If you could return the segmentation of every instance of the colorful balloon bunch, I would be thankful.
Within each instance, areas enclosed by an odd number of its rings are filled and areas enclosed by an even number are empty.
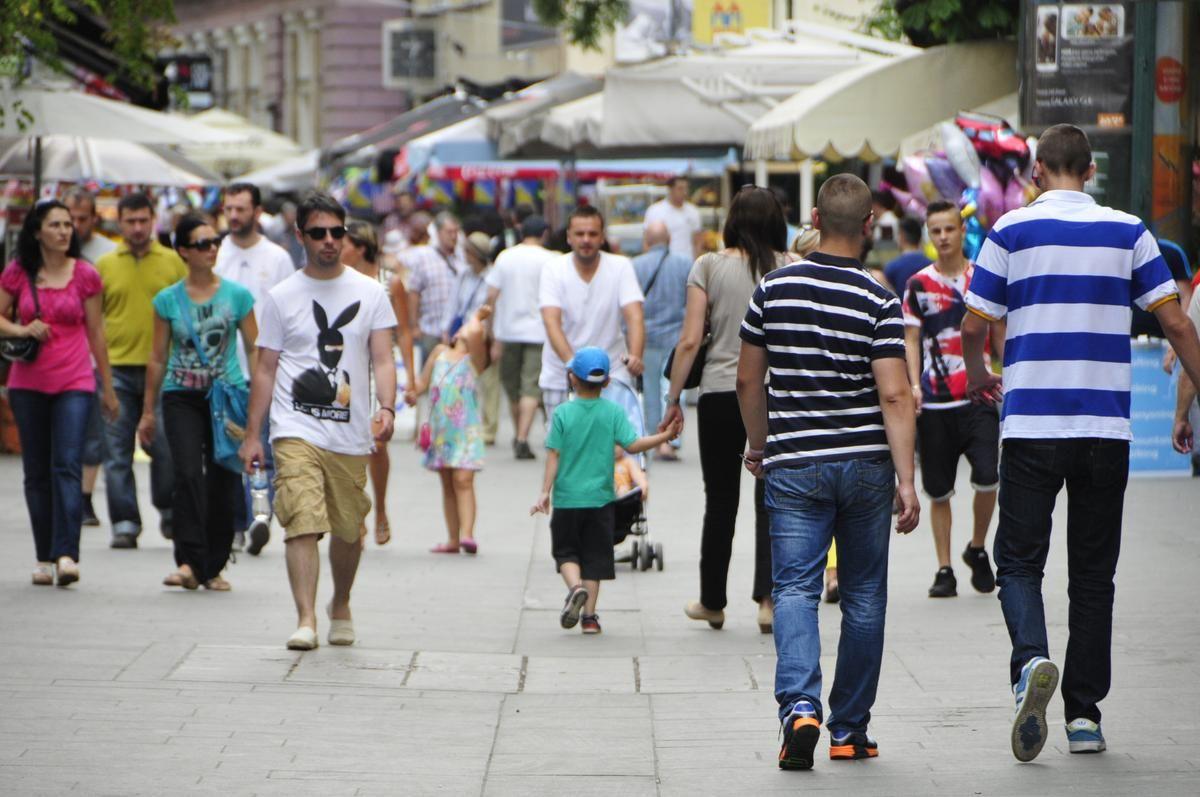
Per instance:
[[[1031,180],[1036,140],[1023,138],[1002,118],[963,112],[952,122],[943,122],[939,127],[942,143],[942,151],[908,156],[899,163],[908,191],[886,183],[881,186],[894,195],[905,213],[923,218],[928,203],[940,198],[956,202],[960,207],[967,226],[964,248],[969,259],[976,256],[989,229],[1005,213],[1028,204],[1039,192]]]

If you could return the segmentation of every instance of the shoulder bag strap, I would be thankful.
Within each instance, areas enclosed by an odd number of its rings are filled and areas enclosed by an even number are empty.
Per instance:
[[[184,282],[177,283],[174,290],[176,302],[181,314],[184,324],[203,365],[212,372],[212,367],[204,351],[200,341],[195,331],[190,310],[190,301],[187,296]],[[215,374],[211,374],[215,380]]]
[[[669,247],[658,263],[647,284],[643,292],[644,297],[648,297],[651,290],[656,282],[667,257],[669,256],[670,252]]]

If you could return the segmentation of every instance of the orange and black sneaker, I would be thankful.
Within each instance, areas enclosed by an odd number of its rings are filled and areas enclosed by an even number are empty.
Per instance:
[[[854,760],[878,757],[877,743],[863,732],[846,732],[841,734],[831,734],[830,747],[830,760]]]
[[[786,770],[811,770],[814,763],[814,751],[819,735],[820,721],[812,704],[802,700],[793,705],[782,726],[783,743],[779,756],[779,768]]]

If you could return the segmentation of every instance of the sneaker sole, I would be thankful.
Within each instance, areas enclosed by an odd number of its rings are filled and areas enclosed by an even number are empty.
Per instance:
[[[1033,760],[1041,751],[1048,737],[1048,728],[1045,715],[1047,706],[1055,693],[1059,678],[1058,666],[1049,661],[1042,661],[1034,667],[1029,676],[1024,700],[1013,721],[1011,743],[1013,754],[1019,761],[1026,762]]]
[[[819,736],[819,723],[815,718],[799,717],[793,721],[793,731],[784,748],[780,753],[778,767],[784,770],[812,770],[814,763],[814,752]]]
[[[584,588],[573,593],[560,615],[560,626],[565,629],[570,629],[576,626],[580,619],[581,610],[587,599],[588,595]]]
[[[269,527],[255,523],[248,533],[250,544],[246,547],[246,553],[254,556],[258,556],[269,540]]]
[[[1069,742],[1069,752],[1072,754],[1092,754],[1104,752],[1107,744],[1103,741],[1084,741],[1082,742]]]
[[[878,749],[865,747],[864,745],[830,745],[830,760],[857,760],[878,757]]]

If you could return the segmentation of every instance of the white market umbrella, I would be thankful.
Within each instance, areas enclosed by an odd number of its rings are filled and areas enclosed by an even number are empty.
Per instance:
[[[241,137],[241,141],[229,144],[201,144],[187,145],[181,148],[188,158],[228,177],[273,166],[279,163],[303,154],[305,150],[295,141],[277,132],[254,124],[244,117],[222,109],[213,109],[188,117],[191,121]]]
[[[247,182],[256,185],[262,190],[276,193],[299,192],[309,189],[317,188],[319,183],[319,150],[314,149],[303,154],[293,157],[269,167],[240,175],[236,178],[236,182]]]
[[[221,183],[220,176],[170,150],[125,141],[53,135],[42,137],[41,179],[78,183],[92,181],[109,184],[125,185],[129,184],[180,187]],[[0,147],[0,176],[32,179],[35,175],[36,143],[29,139],[19,139]]]
[[[241,136],[201,124],[182,117],[174,116],[72,90],[49,89],[44,87],[0,85],[0,137],[19,137],[33,139],[34,164],[33,175],[35,194],[40,192],[41,172],[41,141],[45,136],[58,135],[108,139],[146,144],[231,143],[242,141]]]

